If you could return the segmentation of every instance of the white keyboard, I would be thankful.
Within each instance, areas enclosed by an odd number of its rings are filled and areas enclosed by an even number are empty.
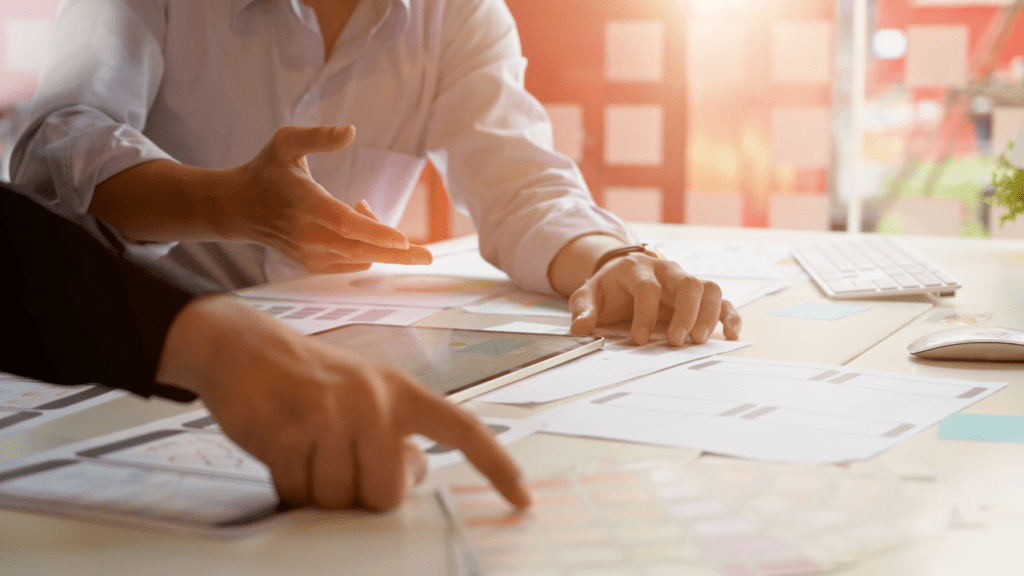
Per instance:
[[[834,299],[868,298],[923,293],[951,293],[962,286],[959,280],[902,241],[888,236],[867,235],[847,239],[793,246],[792,252],[794,257],[828,297]]]

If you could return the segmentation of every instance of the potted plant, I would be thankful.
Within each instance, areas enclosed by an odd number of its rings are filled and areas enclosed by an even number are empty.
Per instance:
[[[1006,213],[1001,216],[1000,221],[1001,226],[1006,222],[1014,220],[1020,213],[1024,212],[1024,145],[1016,149],[1012,140],[1005,151],[998,159],[992,178],[993,194],[986,198],[986,202],[994,206],[1001,206],[1006,208]],[[1024,126],[1022,126],[1016,142],[1024,142]]]

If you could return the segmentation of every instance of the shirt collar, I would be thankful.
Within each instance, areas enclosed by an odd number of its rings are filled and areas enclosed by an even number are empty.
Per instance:
[[[232,0],[232,21],[235,22],[242,11],[252,4],[262,0]]]
[[[387,44],[391,44],[397,40],[405,30],[408,24],[411,10],[411,0],[388,0],[387,5],[387,12],[382,23],[381,29]],[[238,18],[243,11],[251,5],[264,0],[232,0],[232,23],[237,24]]]
[[[379,32],[386,45],[393,44],[404,32],[410,19],[411,7],[411,0],[388,0],[387,5],[386,12],[379,28]]]

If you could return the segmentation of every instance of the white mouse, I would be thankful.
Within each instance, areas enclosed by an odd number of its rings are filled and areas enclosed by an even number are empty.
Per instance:
[[[909,353],[922,358],[945,360],[1016,362],[1024,362],[1024,331],[1006,328],[977,326],[971,327],[947,329],[924,336],[911,343],[908,347]]]

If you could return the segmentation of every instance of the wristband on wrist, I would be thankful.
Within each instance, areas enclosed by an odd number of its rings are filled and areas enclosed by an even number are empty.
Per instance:
[[[640,243],[642,244],[625,246],[611,250],[605,253],[597,260],[591,273],[591,277],[595,274],[610,260],[636,252],[639,252],[654,258],[664,258],[654,247],[646,243]]]

